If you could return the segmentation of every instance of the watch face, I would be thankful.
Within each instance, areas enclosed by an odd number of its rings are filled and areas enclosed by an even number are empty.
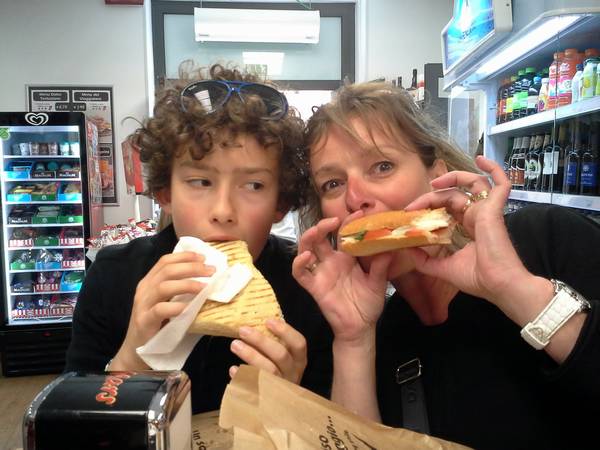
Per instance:
[[[590,303],[586,300],[584,296],[570,286],[563,282],[559,280],[552,279],[551,281],[554,285],[555,295],[562,291],[569,295],[580,304],[579,312],[584,311],[591,309]]]

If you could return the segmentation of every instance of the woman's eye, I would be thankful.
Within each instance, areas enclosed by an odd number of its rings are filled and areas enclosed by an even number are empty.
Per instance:
[[[383,161],[376,163],[374,166],[374,171],[377,173],[389,172],[390,171],[394,168],[394,164],[392,162],[388,161]]]
[[[196,187],[208,187],[212,185],[212,183],[207,179],[191,179],[187,181],[191,186]]]
[[[250,182],[245,185],[251,190],[256,191],[260,190],[264,188],[264,184],[263,184],[259,182]]]
[[[321,189],[320,189],[322,193],[326,193],[341,186],[342,183],[338,180],[329,180],[321,184]]]

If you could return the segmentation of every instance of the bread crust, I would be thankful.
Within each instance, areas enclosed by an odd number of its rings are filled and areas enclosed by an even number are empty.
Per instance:
[[[253,264],[252,258],[244,241],[231,241],[229,242],[209,242],[210,245],[226,254],[230,266],[236,263],[241,263],[250,268],[253,276],[249,283],[228,303],[222,303],[210,300],[206,301],[188,330],[189,333],[236,338],[239,338],[239,327],[244,326],[252,327],[263,334],[277,339],[265,325],[265,320],[273,317],[283,319],[283,315],[273,290],[268,282]]]

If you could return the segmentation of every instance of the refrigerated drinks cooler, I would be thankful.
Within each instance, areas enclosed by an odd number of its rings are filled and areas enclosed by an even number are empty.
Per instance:
[[[2,291],[0,341],[2,356],[2,370],[5,375],[60,372],[64,364],[65,352],[70,338],[70,325],[75,304],[86,270],[85,244],[90,236],[97,233],[102,225],[101,186],[97,150],[97,129],[92,123],[86,122],[84,113],[0,112],[0,157],[2,173],[0,186],[2,231],[0,240],[2,275]]]
[[[600,211],[600,179],[598,159],[600,132],[600,8],[599,0],[514,0],[510,2],[491,0],[455,1],[454,16],[442,33],[442,45],[444,56],[444,89],[450,93],[449,110],[449,130],[451,135],[467,153],[474,155],[478,140],[483,136],[484,154],[503,165],[513,185],[510,197],[512,204],[547,203],[576,208],[593,215]]]

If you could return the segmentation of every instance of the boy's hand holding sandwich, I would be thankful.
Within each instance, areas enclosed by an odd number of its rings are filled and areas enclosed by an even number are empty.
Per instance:
[[[146,343],[151,337],[155,335],[165,322],[181,313],[185,307],[185,303],[168,301],[175,296],[182,294],[198,294],[206,284],[190,279],[198,277],[210,277],[214,272],[214,267],[204,265],[204,256],[193,252],[182,252],[164,255],[159,260],[138,284],[135,295],[127,333],[123,344],[109,365],[110,370],[140,370],[149,368],[137,354],[136,349]]]

